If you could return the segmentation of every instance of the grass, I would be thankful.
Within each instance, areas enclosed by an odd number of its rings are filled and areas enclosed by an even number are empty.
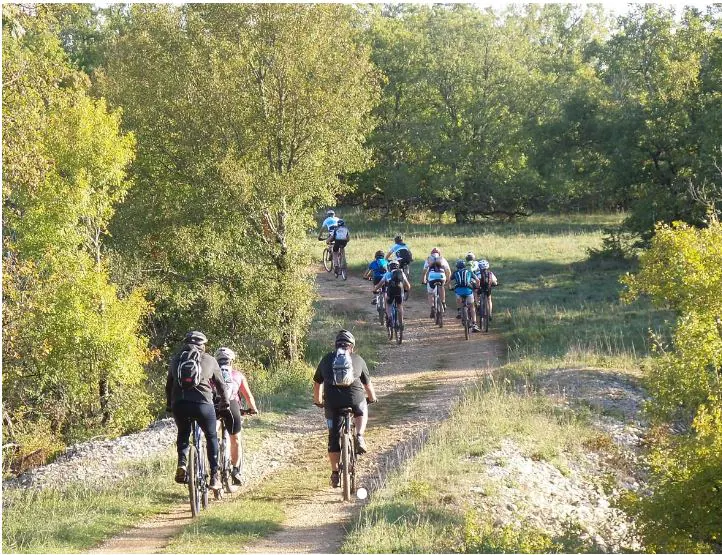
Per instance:
[[[164,511],[185,499],[185,490],[179,488],[170,478],[175,467],[175,455],[169,451],[167,455],[129,466],[131,476],[111,486],[103,487],[89,487],[79,484],[66,490],[48,489],[42,491],[22,490],[10,490],[3,492],[3,529],[2,550],[6,553],[70,553],[88,549],[144,518]]]
[[[432,224],[414,223],[394,228],[379,221],[363,225],[352,212],[346,219],[355,238],[350,245],[349,258],[360,269],[377,248],[387,249],[395,232],[402,231],[416,256],[411,275],[419,282],[424,255],[437,245],[450,262],[470,250],[489,260],[501,284],[494,292],[495,317],[491,329],[501,334],[508,347],[507,360],[494,381],[482,383],[462,401],[453,417],[436,431],[418,455],[401,469],[365,508],[342,550],[346,552],[548,552],[595,549],[580,540],[580,531],[573,523],[557,538],[527,525],[521,531],[492,521],[474,507],[474,500],[465,494],[472,483],[484,483],[485,471],[477,460],[499,447],[502,438],[511,438],[530,459],[547,461],[565,474],[576,454],[591,449],[613,452],[615,448],[590,425],[595,409],[583,403],[562,406],[536,391],[537,379],[558,368],[583,369],[588,373],[622,372],[633,380],[639,376],[640,362],[649,354],[648,329],[664,330],[669,315],[642,302],[624,306],[619,300],[621,274],[634,270],[633,262],[588,257],[589,250],[600,247],[605,230],[618,224],[622,215],[537,216],[513,223],[457,226],[442,219]],[[493,487],[487,494],[494,497]]]

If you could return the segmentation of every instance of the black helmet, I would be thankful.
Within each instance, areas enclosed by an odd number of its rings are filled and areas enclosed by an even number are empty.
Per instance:
[[[398,234],[394,239],[395,243],[399,244],[402,243],[403,243],[404,239],[402,234]]]
[[[186,334],[184,340],[185,344],[199,345],[203,345],[207,343],[207,338],[202,332],[198,331],[191,331]]]
[[[339,219],[337,222],[337,224],[340,228],[340,226],[344,226],[345,225],[345,221],[343,219]]]
[[[382,250],[378,250],[375,254],[375,259],[380,259],[385,257],[385,255],[383,251]]]
[[[465,263],[463,260],[459,259],[456,263],[456,268],[459,269],[464,269],[465,267]]]
[[[355,346],[355,338],[352,333],[347,330],[343,329],[338,332],[335,341],[336,346],[340,343],[347,343]]]

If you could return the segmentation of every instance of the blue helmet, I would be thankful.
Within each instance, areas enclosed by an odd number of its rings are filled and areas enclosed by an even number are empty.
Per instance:
[[[345,225],[345,221],[343,219],[339,219],[337,222],[337,224],[340,228],[340,226],[344,226]]]
[[[459,259],[456,263],[456,268],[459,269],[464,269],[465,267],[465,263],[463,260]]]

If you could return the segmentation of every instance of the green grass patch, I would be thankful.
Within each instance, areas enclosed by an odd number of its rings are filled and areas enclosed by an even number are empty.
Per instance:
[[[187,491],[174,483],[172,477],[175,466],[175,454],[169,451],[167,455],[129,466],[130,476],[111,486],[101,487],[72,486],[66,490],[48,489],[42,491],[24,490],[11,490],[3,492],[3,535],[2,544],[3,552],[26,553],[70,553],[89,549],[104,540],[148,517],[165,511],[185,498]]]
[[[199,519],[184,528],[183,532],[169,543],[163,552],[170,553],[228,553],[239,552],[243,545],[279,530],[284,517],[284,512],[281,504],[245,497],[230,502],[212,503]]]

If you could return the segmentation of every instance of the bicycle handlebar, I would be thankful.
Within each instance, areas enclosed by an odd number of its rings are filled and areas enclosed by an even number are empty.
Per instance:
[[[366,400],[368,404],[378,403],[376,402],[378,402],[378,398],[377,398],[374,400],[373,401],[367,397]],[[324,408],[324,403],[312,403],[316,406],[320,408]]]
[[[243,415],[254,415],[258,414],[258,411],[248,408],[241,408],[240,410],[240,414]]]

